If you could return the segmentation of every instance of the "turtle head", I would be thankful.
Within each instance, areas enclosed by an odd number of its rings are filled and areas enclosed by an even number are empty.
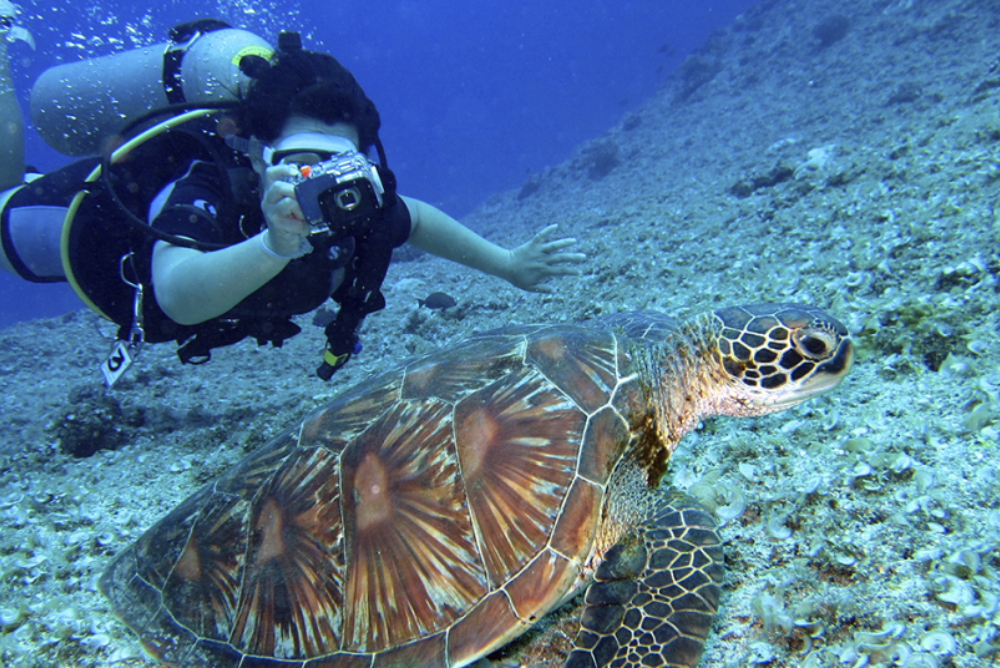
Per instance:
[[[717,336],[715,341],[725,376],[735,389],[744,413],[760,414],[784,409],[837,387],[852,367],[854,356],[853,345],[846,327],[820,309],[803,304],[757,304],[748,306],[722,308],[713,312]]]

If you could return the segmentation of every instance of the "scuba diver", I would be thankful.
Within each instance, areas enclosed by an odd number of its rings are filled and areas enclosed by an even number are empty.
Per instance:
[[[490,243],[432,205],[399,194],[378,135],[380,115],[348,70],[327,54],[304,50],[297,32],[281,32],[276,50],[254,35],[208,18],[175,27],[169,44],[52,68],[40,77],[31,94],[32,121],[49,144],[67,155],[92,155],[49,174],[24,174],[21,122],[7,67],[7,41],[28,34],[13,24],[14,11],[8,0],[0,4],[0,107],[5,123],[17,131],[0,135],[0,152],[7,156],[0,174],[0,266],[33,282],[67,281],[87,306],[119,325],[118,341],[102,368],[109,386],[119,378],[145,342],[177,341],[182,363],[208,362],[212,349],[250,337],[277,346],[301,330],[290,317],[312,311],[331,298],[340,306],[326,329],[327,346],[317,375],[326,380],[360,350],[358,331],[365,316],[385,306],[380,289],[394,249],[403,243],[504,279],[527,291],[551,292],[546,279],[576,274],[584,254],[563,251],[574,239],[549,239],[555,226],[548,226],[527,243],[509,250]]]

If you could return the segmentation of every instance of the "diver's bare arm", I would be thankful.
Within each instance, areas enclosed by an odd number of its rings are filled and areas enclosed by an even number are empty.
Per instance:
[[[411,215],[411,230],[408,242],[421,250],[499,277],[508,280],[510,264],[510,251],[491,243],[440,210],[424,202],[408,197],[402,197]]]
[[[411,232],[408,241],[420,249],[507,280],[515,286],[527,291],[547,293],[553,292],[553,287],[544,282],[549,279],[569,275],[580,275],[580,270],[573,266],[587,259],[583,253],[563,252],[565,248],[575,244],[575,239],[569,238],[549,240],[557,226],[549,224],[526,243],[511,250],[502,248],[481,237],[435,207],[410,197],[402,197],[411,215]]]
[[[263,180],[264,192],[260,206],[267,224],[267,231],[242,242],[216,251],[203,252],[158,241],[154,246],[152,264],[154,293],[158,303],[166,315],[179,324],[196,324],[224,314],[279,273],[296,254],[311,249],[305,239],[310,230],[295,199],[294,186],[289,180],[295,173],[294,166],[282,164],[266,168]],[[264,252],[265,244],[271,252]]]
[[[275,257],[264,252],[257,237],[253,238],[217,251],[203,252],[158,241],[154,246],[152,264],[154,293],[160,307],[168,317],[180,324],[188,325],[200,323],[225,313],[280,272],[288,264],[289,259]]]

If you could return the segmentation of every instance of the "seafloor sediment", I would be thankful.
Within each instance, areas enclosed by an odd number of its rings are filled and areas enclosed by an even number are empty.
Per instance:
[[[387,308],[365,323],[365,351],[328,385],[312,377],[322,345],[322,330],[301,319],[305,332],[281,349],[257,349],[249,342],[221,351],[204,367],[179,366],[170,344],[146,348],[131,375],[105,397],[97,367],[113,332],[87,311],[0,330],[0,664],[14,668],[53,666],[107,667],[143,664],[137,642],[109,612],[94,583],[110,558],[171,507],[309,409],[399,361],[491,327],[542,320],[566,323],[631,308],[655,308],[682,317],[717,305],[759,301],[805,301],[827,308],[851,326],[860,352],[859,364],[841,390],[787,413],[753,420],[712,419],[686,438],[672,462],[668,481],[697,495],[725,519],[728,587],[702,666],[987,666],[996,659],[1000,626],[1000,420],[1000,314],[1000,2],[979,0],[766,0],[708,40],[648,102],[564,162],[529,178],[521,189],[495,195],[464,221],[497,242],[511,246],[553,221],[590,256],[582,277],[558,281],[551,297],[522,293],[497,280],[430,257],[401,257],[386,281]],[[444,313],[418,308],[417,300],[436,290],[452,294],[460,304]],[[112,446],[81,460],[63,453],[63,447]]]

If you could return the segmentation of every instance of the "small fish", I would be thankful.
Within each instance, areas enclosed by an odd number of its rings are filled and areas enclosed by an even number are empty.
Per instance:
[[[418,299],[419,306],[424,306],[430,309],[446,309],[457,305],[456,300],[448,294],[441,292],[434,292],[425,299]]]

